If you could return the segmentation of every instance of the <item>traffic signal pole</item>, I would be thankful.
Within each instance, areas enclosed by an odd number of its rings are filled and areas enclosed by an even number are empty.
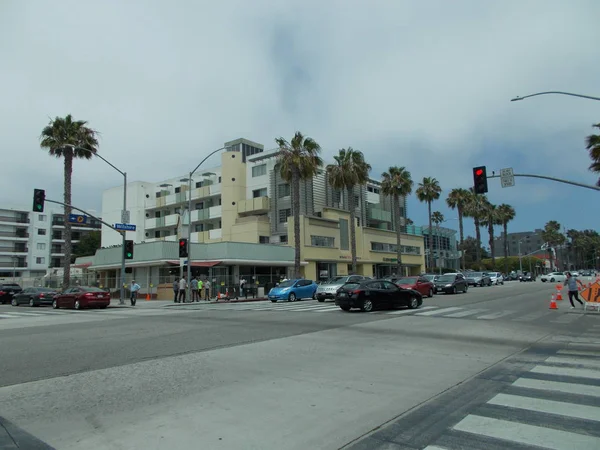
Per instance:
[[[543,179],[563,183],[594,190],[600,191],[600,186],[589,185],[582,183],[571,181],[553,177],[540,175],[530,174],[516,174],[516,173],[512,175],[515,177],[523,177]],[[487,176],[487,178],[501,178],[501,175],[490,175],[492,176]]]

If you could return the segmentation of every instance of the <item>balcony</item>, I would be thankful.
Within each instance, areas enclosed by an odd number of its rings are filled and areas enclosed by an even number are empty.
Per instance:
[[[199,232],[195,232],[191,234],[191,242],[196,243],[201,243],[208,242],[212,240],[220,240],[222,237],[222,229],[221,228],[217,229],[213,229],[208,231]]]
[[[181,218],[180,214],[171,214],[164,217],[164,224],[166,227],[170,227],[177,226]]]
[[[26,224],[30,223],[29,218],[18,217],[10,216],[0,216],[0,222],[8,223],[21,224]]]
[[[248,215],[252,215],[265,214],[269,212],[269,208],[270,204],[268,197],[259,197],[250,199],[242,200],[237,203],[237,211],[239,215],[243,216]]]
[[[378,208],[377,208],[372,207],[368,209],[368,219],[373,221],[380,222],[391,222],[392,220],[392,213]]]
[[[18,232],[12,231],[0,231],[0,237],[6,237],[16,239],[28,239],[29,237],[29,233]]]

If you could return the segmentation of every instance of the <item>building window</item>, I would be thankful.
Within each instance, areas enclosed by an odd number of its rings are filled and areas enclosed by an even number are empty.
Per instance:
[[[253,190],[253,198],[268,197],[267,188],[262,188],[260,189]]]
[[[37,249],[40,250],[45,250],[46,248],[46,244],[44,243],[37,243]]]
[[[221,183],[221,176],[219,176],[218,179],[218,183]]]
[[[37,230],[37,234],[40,235],[46,235],[46,229],[40,228],[38,229]]]
[[[288,242],[288,236],[286,235],[281,235],[280,238],[280,243],[283,244],[287,244]]]
[[[262,244],[269,244],[270,242],[270,237],[268,236],[259,236],[259,243]]]
[[[288,220],[288,218],[291,214],[291,208],[286,208],[288,209],[283,209],[279,210],[279,223],[286,223]]]
[[[36,257],[36,264],[45,264],[45,258],[43,257]]]
[[[286,183],[282,184],[278,184],[278,198],[282,198],[285,197],[290,196],[291,190],[290,184]]]
[[[252,177],[256,177],[266,175],[267,172],[267,168],[266,164],[262,164],[262,165],[253,166],[252,169]]]
[[[155,230],[155,236],[153,237],[157,238],[160,238],[160,232],[158,229],[156,232]]]
[[[181,187],[176,187],[175,189],[175,193],[180,193],[181,189]]]
[[[200,188],[203,187],[203,183],[201,180],[200,182],[196,182],[195,186],[196,188]]]
[[[46,215],[40,214],[38,217],[39,221],[46,221],[47,216]]]
[[[340,233],[340,249],[343,250],[349,250],[349,233],[348,220],[346,219],[339,219]]]
[[[200,210],[204,209],[204,202],[200,202],[195,204],[195,208],[196,210]]]
[[[335,239],[333,237],[323,236],[317,236],[311,235],[311,244],[312,246],[323,247],[334,247],[334,243]]]
[[[394,244],[375,242],[371,242],[371,251],[380,252],[397,253],[397,246],[398,245]],[[406,246],[402,245],[402,253],[404,254],[421,255],[420,247],[412,246]]]
[[[203,232],[204,230],[204,224],[196,224],[195,227],[195,232]]]

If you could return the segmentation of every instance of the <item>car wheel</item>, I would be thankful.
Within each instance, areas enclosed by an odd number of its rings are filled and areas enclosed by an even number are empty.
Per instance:
[[[289,294],[288,300],[289,302],[293,302],[296,301],[296,296],[293,292]]]
[[[13,298],[11,301],[11,305],[15,307],[19,305],[18,304],[16,300],[16,299]]]
[[[81,305],[79,301],[80,300],[76,300],[74,304],[74,309],[79,310],[81,309]]]
[[[464,288],[463,292],[466,293],[467,293],[468,289],[468,285],[465,285]]]
[[[452,294],[457,294],[457,290],[455,285],[452,289]]]
[[[53,300],[53,301],[52,305],[53,309],[59,309],[59,307],[57,301],[58,300]]]
[[[277,303],[277,300],[273,299],[275,300],[271,300],[272,303]]]
[[[32,307],[36,306],[35,305],[35,302],[33,298],[30,298],[29,302],[29,306]]]
[[[369,299],[365,299],[361,307],[361,310],[365,312],[369,312],[373,310],[373,305],[371,300]]]
[[[409,303],[408,305],[409,309],[417,309],[419,305],[418,298],[413,296],[413,297],[410,298]]]
[[[326,300],[323,298],[318,298],[318,300],[317,298],[318,302],[323,302]]]
[[[317,291],[313,292],[312,297],[313,300],[317,299],[316,298],[316,292]]]
[[[433,297],[434,294],[433,289],[430,289],[428,294],[428,298],[429,296],[430,298]]]
[[[551,280],[551,282],[555,282],[555,278],[551,278],[550,282]]]
[[[348,306],[340,306],[340,308],[344,311],[350,311],[351,308]]]

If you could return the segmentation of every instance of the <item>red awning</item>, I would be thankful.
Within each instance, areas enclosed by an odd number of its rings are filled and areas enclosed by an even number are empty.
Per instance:
[[[86,268],[91,266],[93,264],[90,262],[86,263],[85,263],[74,265],[73,265],[70,267],[77,268]]]
[[[223,261],[192,261],[191,267],[212,267],[217,265],[221,263]],[[181,262],[177,261],[168,261],[168,264],[179,266]]]

